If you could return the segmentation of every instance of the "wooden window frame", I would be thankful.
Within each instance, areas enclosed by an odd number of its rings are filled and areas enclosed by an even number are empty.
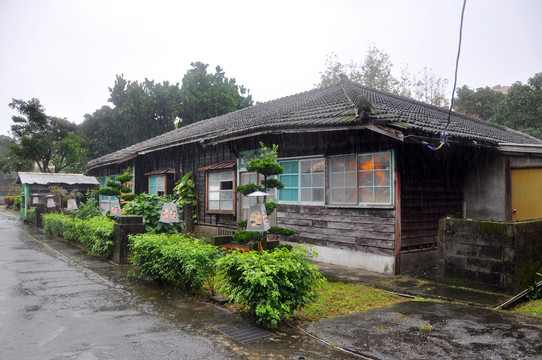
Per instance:
[[[236,182],[237,172],[232,169],[227,170],[215,170],[206,172],[205,191],[205,197],[206,201],[205,208],[205,214],[227,214],[236,215],[237,209],[237,197],[235,189],[236,189]],[[232,204],[232,210],[223,210],[209,209],[209,175],[216,173],[222,173],[224,172],[230,172],[232,175],[232,200],[231,198]]]
[[[167,195],[167,176],[165,175],[149,175],[148,178],[148,194],[151,194],[151,189],[150,191],[151,185],[151,178],[163,178],[164,180],[164,186],[163,195],[159,195],[158,192],[154,195],[160,196],[164,196]]]

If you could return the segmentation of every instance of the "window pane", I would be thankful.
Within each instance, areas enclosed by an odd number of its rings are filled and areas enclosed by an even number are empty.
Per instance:
[[[312,201],[315,202],[324,202],[324,189],[322,188],[314,188],[312,191]]]
[[[164,182],[165,178],[163,177],[155,177],[157,186],[161,186],[163,188],[165,181]]]
[[[220,210],[228,211],[229,210],[233,210],[233,201],[229,200],[231,201],[220,201]]]
[[[213,172],[215,173],[209,173],[208,178],[210,182],[218,182],[220,179],[220,173],[219,173]]]
[[[233,180],[233,172],[229,171],[224,171],[226,172],[219,172],[221,180]]]
[[[344,187],[345,183],[344,173],[339,173],[337,174],[332,174],[331,177],[331,187]]]
[[[389,153],[385,153],[383,154],[379,154],[375,155],[375,168],[378,169],[389,169],[390,167],[390,155]]]
[[[283,189],[279,191],[279,200],[284,201],[298,201],[298,190],[296,189]]]
[[[314,188],[315,187],[324,187],[324,174],[322,173],[317,173],[319,174],[314,174],[312,179]]]
[[[303,174],[305,175],[301,175],[301,179],[300,184],[301,187],[311,187],[311,175],[309,174]]]
[[[345,171],[345,157],[335,157],[330,159],[330,167],[332,172],[341,172]]]
[[[346,188],[345,191],[345,202],[348,203],[354,203],[354,204],[358,202],[357,197],[357,188]]]
[[[355,172],[351,172],[349,173],[345,173],[345,186],[350,187],[356,187],[357,185],[357,177]]]
[[[301,173],[311,173],[312,164],[312,160],[302,160],[304,161],[300,161],[301,165]]]
[[[375,202],[378,203],[389,203],[391,202],[390,195],[390,189],[386,187],[384,188],[375,188]]]
[[[357,164],[355,156],[348,156],[346,159],[347,163],[346,164],[346,171],[356,171],[357,167]]]
[[[325,166],[324,159],[319,159],[321,160],[315,160],[313,161],[312,170],[313,173],[323,173],[325,170]]]
[[[209,210],[219,210],[219,201],[208,201]]]
[[[363,203],[370,203],[374,202],[373,189],[374,188],[360,188],[360,192],[359,195],[360,197],[359,201]]]
[[[373,172],[371,171],[363,171],[365,172],[360,172],[360,185],[363,186],[373,186]]]
[[[374,170],[373,157],[372,155],[361,155],[359,158],[359,170]]]
[[[149,178],[150,184],[151,187],[155,187],[157,183],[157,178],[155,177],[151,177]]]
[[[284,174],[293,174],[291,173],[297,174],[298,170],[298,162],[296,161],[283,161],[285,162],[280,162],[280,166],[281,164],[284,168]]]
[[[285,187],[297,187],[298,185],[298,180],[297,175],[281,175],[280,178],[280,180],[284,183]]]
[[[390,172],[387,170],[383,170],[381,171],[375,171],[374,175],[375,185],[376,186],[389,186],[390,184]]]
[[[210,184],[209,187],[209,192],[215,192],[220,190],[220,184],[218,183],[214,184]]]
[[[311,196],[311,189],[302,189],[301,192],[301,201],[309,202],[312,201]]]
[[[345,199],[344,189],[342,188],[338,189],[331,189],[330,192],[330,202],[333,203],[344,203]]]
[[[233,192],[231,191],[224,191],[220,192],[220,200],[233,200]]]
[[[219,200],[219,194],[221,193],[217,192],[209,192],[208,197],[209,195],[209,200]]]

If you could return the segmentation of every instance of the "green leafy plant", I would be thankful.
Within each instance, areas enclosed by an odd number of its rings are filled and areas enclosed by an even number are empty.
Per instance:
[[[185,289],[192,290],[200,290],[205,283],[211,282],[216,272],[215,264],[221,253],[218,247],[207,244],[202,240],[183,235],[153,234],[141,234],[131,236],[132,263],[141,275],[153,277],[162,281],[171,282]]]
[[[251,241],[257,241],[262,240],[263,236],[261,232],[257,232],[244,230],[240,230],[235,232],[233,236],[233,240],[241,244],[245,244]]]
[[[272,252],[235,252],[219,259],[217,265],[222,281],[220,290],[226,294],[230,300],[244,305],[246,309],[256,317],[258,323],[267,328],[275,328],[280,321],[291,316],[294,310],[298,309],[315,299],[315,291],[325,280],[317,268],[306,259],[316,254],[304,247],[296,247],[291,251],[285,248],[276,249]]]
[[[528,294],[526,295],[527,299],[531,300],[535,300],[542,299],[542,287],[537,287],[538,283],[536,280],[528,289]],[[537,273],[535,274],[539,277],[539,281],[540,281],[542,277],[542,273]]]
[[[6,196],[4,200],[4,204],[5,203],[7,208],[9,208],[13,206],[15,201],[15,196]]]
[[[86,195],[86,201],[79,204],[79,210],[75,216],[79,219],[86,220],[96,216],[101,216],[102,212],[99,206],[99,202],[97,198],[95,190],[87,190]]]
[[[186,224],[190,231],[192,231],[193,225],[198,223],[198,213],[197,209],[198,201],[196,186],[192,178],[192,172],[189,172],[184,175],[182,179],[177,182],[173,190],[175,196],[177,196],[176,204],[185,212],[188,214],[191,214],[192,224]],[[186,221],[189,222],[188,217]]]
[[[34,223],[35,221],[35,209],[29,209],[27,210],[26,211],[25,219],[27,222]]]
[[[123,209],[123,213],[126,215],[138,215],[142,216],[143,223],[145,224],[146,231],[155,233],[170,232],[177,234],[181,232],[184,226],[183,220],[178,223],[166,223],[160,222],[160,216],[164,203],[173,202],[172,198],[168,196],[159,196],[152,194],[141,193],[133,201],[127,204]]]
[[[68,215],[56,214],[44,214],[43,219],[44,231],[49,234],[65,238],[65,239],[79,243],[89,248],[90,253],[101,255],[108,258],[111,258],[114,246],[113,235],[115,221],[107,217],[99,216],[91,218],[87,220],[78,219]]]
[[[268,233],[273,234],[281,235],[286,236],[290,236],[295,235],[295,231],[287,228],[279,227],[271,227],[268,231]]]

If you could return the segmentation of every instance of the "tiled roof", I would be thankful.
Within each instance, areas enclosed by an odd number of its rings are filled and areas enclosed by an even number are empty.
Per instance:
[[[58,184],[66,184],[71,185],[78,184],[99,185],[99,183],[95,177],[89,176],[82,174],[49,173],[21,172],[18,173],[17,184],[37,184],[41,185]]]
[[[440,134],[446,125],[449,111],[406,98],[383,92],[360,85],[343,78],[340,83],[263,103],[227,114],[195,123],[141,142],[90,161],[88,165],[89,169],[104,165],[123,161],[127,158],[159,149],[192,142],[201,142],[214,141],[264,131],[312,128],[360,125],[365,121],[369,123],[376,120],[389,126],[406,131],[417,131],[431,136]],[[489,122],[453,112],[447,131],[449,138],[462,138],[485,143],[542,144],[542,141],[522,133]],[[367,100],[373,111],[358,117],[358,106],[360,97]]]

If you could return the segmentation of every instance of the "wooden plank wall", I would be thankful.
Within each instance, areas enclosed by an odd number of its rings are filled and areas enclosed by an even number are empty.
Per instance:
[[[393,256],[395,252],[395,209],[370,209],[338,208],[322,206],[290,205],[280,204],[277,210],[277,225],[289,228],[297,232],[292,238],[293,242],[302,242],[317,245],[376,254]]]

